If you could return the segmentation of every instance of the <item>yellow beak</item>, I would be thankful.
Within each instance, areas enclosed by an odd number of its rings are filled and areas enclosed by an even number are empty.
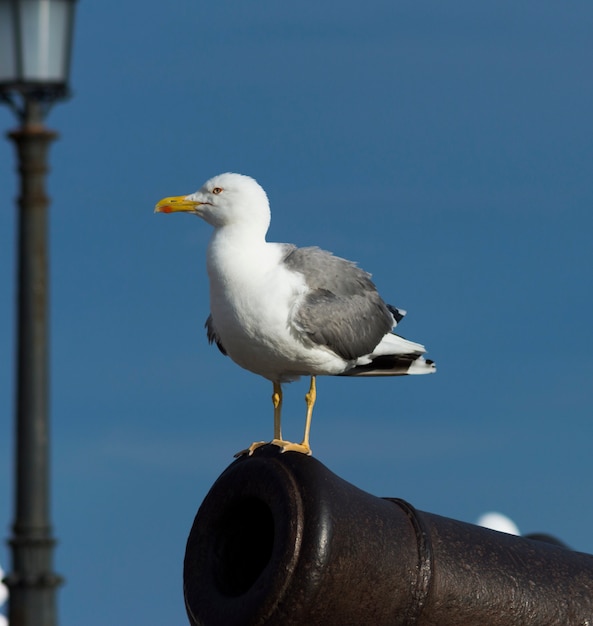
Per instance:
[[[156,204],[154,211],[156,213],[189,212],[194,212],[201,203],[193,200],[188,200],[188,196],[177,196],[173,197],[168,197],[161,200]]]

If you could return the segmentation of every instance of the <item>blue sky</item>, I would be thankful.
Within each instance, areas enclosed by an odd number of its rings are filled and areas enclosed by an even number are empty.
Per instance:
[[[141,15],[117,2],[80,1],[78,8],[72,80],[74,98],[54,108],[47,123],[62,136],[51,150],[52,489],[57,571],[66,577],[59,604],[60,624],[186,624],[180,580],[185,541],[200,502],[237,450],[272,434],[271,384],[237,367],[207,343],[203,325],[209,311],[204,255],[211,228],[193,217],[153,215],[154,202],[165,196],[190,193],[217,172],[235,171],[253,176],[267,189],[272,208],[271,240],[319,246],[357,262],[371,273],[385,300],[409,311],[400,333],[426,345],[439,370],[436,376],[370,380],[320,378],[311,438],[315,456],[341,476],[375,495],[406,498],[419,509],[471,522],[491,508],[509,514],[523,532],[548,531],[578,550],[593,553],[590,467],[593,364],[591,358],[593,147],[591,62],[593,7],[589,1],[395,2],[290,3],[270,2],[143,2]],[[16,178],[12,145],[1,140],[0,289],[0,532],[7,539],[12,518],[12,454],[15,216]],[[299,440],[303,426],[306,380],[285,389],[285,435]],[[1,108],[0,127],[16,125],[8,109]],[[8,570],[8,549],[0,545],[0,563]]]

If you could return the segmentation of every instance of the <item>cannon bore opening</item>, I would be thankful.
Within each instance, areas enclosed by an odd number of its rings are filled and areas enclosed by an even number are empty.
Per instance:
[[[274,521],[272,512],[266,503],[256,498],[246,498],[235,504],[223,515],[214,538],[215,570],[215,581],[220,592],[227,596],[236,597],[247,593],[257,580],[271,559],[274,542]]]

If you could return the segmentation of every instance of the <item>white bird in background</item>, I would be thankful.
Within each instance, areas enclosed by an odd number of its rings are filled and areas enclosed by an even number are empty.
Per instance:
[[[214,227],[207,253],[211,313],[206,323],[208,339],[240,366],[273,382],[274,436],[272,442],[284,451],[291,450],[311,454],[309,440],[312,412],[316,397],[316,375],[389,376],[435,372],[434,362],[423,359],[424,346],[407,340],[391,332],[406,313],[382,301],[368,274],[351,262],[315,247],[299,248],[291,244],[267,242],[265,238],[270,222],[270,209],[266,193],[253,178],[233,173],[225,173],[208,180],[198,191],[189,195],[163,198],[155,207],[155,213],[185,212],[199,216]],[[304,438],[301,444],[284,441],[281,432],[282,383],[296,380],[303,375],[310,376]],[[246,452],[250,453],[265,442],[254,442]]]
[[[2,611],[4,605],[8,598],[8,590],[6,586],[2,581],[5,573],[0,565],[0,611]],[[0,612],[0,626],[8,626],[8,619]]]
[[[513,520],[503,514],[496,512],[488,512],[481,515],[476,522],[479,526],[500,532],[515,535],[520,535],[519,529]]]

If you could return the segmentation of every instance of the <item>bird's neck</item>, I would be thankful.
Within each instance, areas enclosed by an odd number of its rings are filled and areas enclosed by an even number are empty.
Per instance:
[[[211,277],[215,274],[229,278],[233,276],[239,278],[246,274],[251,276],[261,264],[261,260],[267,258],[271,252],[270,245],[265,239],[265,233],[254,229],[239,228],[229,225],[215,230],[211,238],[208,248],[207,261],[208,271]]]

